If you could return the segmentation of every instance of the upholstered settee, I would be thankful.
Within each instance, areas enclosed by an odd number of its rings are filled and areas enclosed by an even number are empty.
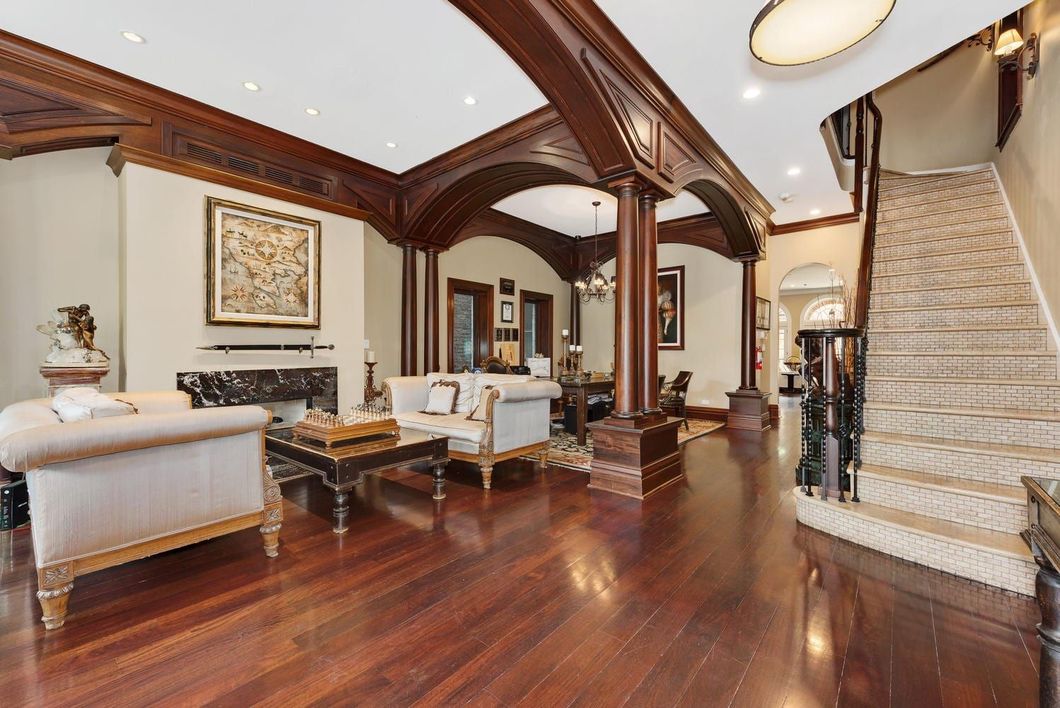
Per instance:
[[[481,374],[460,374],[430,374],[420,377],[394,377],[384,380],[384,392],[400,427],[443,435],[449,437],[449,454],[453,458],[477,463],[481,473],[483,488],[490,489],[495,463],[535,453],[542,465],[546,464],[550,432],[550,401],[563,393],[560,386],[554,382],[523,375]],[[424,413],[427,404],[431,385],[438,381],[456,381],[460,386],[453,413],[446,415]],[[483,400],[483,390],[488,390],[482,421],[469,418]]]
[[[0,414],[0,464],[9,471],[25,473],[30,497],[31,530],[38,576],[38,595],[47,629],[63,626],[75,577],[245,528],[259,526],[267,556],[276,556],[282,516],[280,489],[264,468],[263,432],[269,415],[263,408],[252,406],[191,410],[188,395],[178,392],[112,394],[112,398],[132,403],[138,414],[62,423],[50,399],[29,400],[8,406]]]

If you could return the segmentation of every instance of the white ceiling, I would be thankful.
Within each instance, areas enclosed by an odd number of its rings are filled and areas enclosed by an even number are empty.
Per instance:
[[[601,204],[599,212],[599,233],[606,233],[616,230],[617,216],[617,200],[614,196],[589,187],[565,185],[553,185],[529,189],[501,200],[494,205],[495,209],[568,235],[592,236],[594,232],[594,210],[591,202],[599,200]],[[656,220],[661,221],[708,212],[707,208],[697,197],[687,192],[682,192],[676,198],[658,203]]]
[[[646,12],[644,0],[595,0],[637,48],[745,174],[777,209],[773,219],[778,223],[809,219],[811,209],[821,209],[822,215],[850,212],[850,197],[840,189],[819,131],[822,120],[841,106],[883,84],[1026,3],[1028,0],[900,0],[885,23],[864,41],[835,56],[806,66],[780,67],[766,65],[753,58],[748,47],[750,26],[765,0],[670,0]],[[761,88],[761,95],[755,100],[743,100],[742,93],[752,85]],[[783,205],[777,196],[784,191],[797,195],[793,203]],[[790,166],[802,167],[799,177],[786,176]]]
[[[287,0],[184,0],[173,5],[141,0],[53,0],[0,3],[1,28],[398,173],[544,105],[547,101],[504,51],[451,4],[442,0],[350,0],[306,3]],[[137,46],[122,37],[121,31],[134,31],[148,40]],[[241,87],[249,79],[263,88],[255,94]],[[463,104],[469,94],[479,100],[473,107]],[[309,106],[321,111],[313,118],[303,111]],[[388,140],[399,144],[394,150],[386,147]]]
[[[825,289],[834,285],[837,289],[841,289],[843,285],[842,277],[834,272],[831,266],[818,263],[811,263],[793,269],[783,278],[780,288],[781,293],[788,293],[808,290]]]

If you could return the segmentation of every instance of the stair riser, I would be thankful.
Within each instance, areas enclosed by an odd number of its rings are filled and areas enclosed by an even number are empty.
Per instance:
[[[882,196],[880,203],[880,210],[888,210],[917,205],[929,202],[942,204],[953,200],[976,195],[990,195],[992,198],[997,191],[997,185],[991,180],[987,180],[956,187],[940,188],[932,188],[929,184],[920,190],[900,196]]]
[[[998,216],[991,218],[987,215],[973,215],[958,212],[957,215],[963,218],[933,226],[922,224],[912,223],[889,225],[882,231],[877,230],[877,241],[890,243],[901,241],[929,239],[1011,230],[1011,226],[1007,217]]]
[[[909,232],[942,227],[946,226],[965,225],[972,223],[980,224],[977,230],[983,230],[987,228],[985,224],[995,220],[1002,220],[1006,215],[1005,207],[1001,204],[988,206],[922,215],[911,218],[896,219],[878,224],[877,233]]]
[[[989,372],[993,376],[1015,379],[1034,379],[1053,380],[1057,377],[1056,356],[1052,354],[1044,354],[1040,356],[1013,356],[1002,354],[967,356],[937,355],[873,355],[870,350],[867,361],[868,376],[906,376],[913,375],[927,377],[965,377]]]
[[[1020,476],[1024,475],[1056,478],[1060,473],[1060,460],[1053,462],[1008,457],[976,452],[960,452],[870,440],[862,440],[862,458],[864,463],[912,471],[927,472],[965,480],[1017,487],[1021,487]]]
[[[886,179],[881,178],[880,189],[880,197],[887,198],[913,194],[920,194],[927,190],[946,188],[952,189],[983,181],[987,179],[993,180],[993,172],[969,172],[942,178],[938,176],[916,176],[894,179],[890,178]]]
[[[871,332],[873,328],[882,329],[920,329],[953,326],[985,326],[992,322],[1002,322],[1008,325],[1038,325],[1039,309],[1037,305],[1020,305],[974,308],[961,308],[929,310],[870,311],[868,324]]]
[[[1000,231],[993,233],[978,233],[970,235],[960,235],[937,240],[919,240],[894,243],[889,244],[877,243],[874,252],[874,259],[886,259],[925,255],[930,255],[961,250],[962,251],[988,247],[1015,245],[1010,231]]]
[[[860,501],[918,514],[923,516],[966,524],[981,528],[1013,533],[1017,533],[1027,526],[1027,512],[1025,504],[1015,504],[981,497],[958,494],[946,490],[907,484],[899,480],[861,476],[858,485]]]
[[[993,193],[958,197],[943,201],[924,201],[904,206],[900,208],[882,208],[879,212],[879,223],[884,224],[916,217],[932,217],[943,212],[965,211],[970,214],[976,214],[983,210],[995,209],[1002,206],[1002,202],[998,193]]]
[[[925,535],[908,528],[899,528],[840,511],[836,502],[825,502],[799,494],[796,497],[796,517],[802,523],[851,542],[936,569],[1033,597],[1037,567],[1031,560],[1002,555]]]
[[[892,260],[878,260],[874,258],[873,269],[873,276],[901,273],[914,270],[919,271],[953,267],[968,267],[986,265],[991,265],[1001,262],[1009,262],[1021,260],[1018,248],[1014,245],[1008,247],[989,250],[954,253],[943,255],[930,255]]]
[[[944,331],[930,330],[884,333],[869,333],[870,346],[881,351],[938,352],[979,349],[996,349],[1045,350],[1047,345],[1046,331],[1041,329],[1027,329],[1007,330],[985,330]]]
[[[879,380],[868,377],[866,381],[866,400],[870,402],[949,407],[999,407],[1014,406],[1024,410],[1047,411],[1060,411],[1060,387],[1050,386],[1036,386],[1028,384],[1005,384],[941,383]]]
[[[969,282],[989,282],[1019,280],[1027,278],[1026,268],[1019,263],[1006,265],[990,265],[960,270],[920,272],[903,275],[882,276],[874,272],[871,287],[879,289],[919,288],[946,285],[963,284]]]
[[[1026,301],[1033,298],[1033,292],[1029,283],[1021,284],[986,284],[978,286],[947,289],[919,290],[889,293],[885,292],[870,293],[870,307],[881,308],[915,307],[941,305],[968,304],[984,302]]]
[[[867,406],[864,411],[865,429],[872,432],[919,436],[954,441],[1023,446],[1055,450],[1060,449],[1060,422],[992,417],[875,409]]]

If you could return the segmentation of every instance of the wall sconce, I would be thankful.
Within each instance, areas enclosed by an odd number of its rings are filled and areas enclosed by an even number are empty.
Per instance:
[[[1025,41],[1021,34],[1015,12],[1002,21],[999,35],[995,44],[994,54],[1003,67],[1013,67],[1017,70],[1025,72],[1029,79],[1036,75],[1039,66],[1038,43],[1038,34],[1031,34]],[[1024,65],[1024,56],[1029,54],[1028,61]]]

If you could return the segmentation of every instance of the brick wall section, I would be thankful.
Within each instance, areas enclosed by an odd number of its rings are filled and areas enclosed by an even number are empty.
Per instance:
[[[1007,218],[990,216],[980,218],[966,217],[967,220],[930,226],[912,224],[902,228],[900,224],[877,235],[879,245],[897,241],[920,240],[931,240],[946,237],[968,235],[973,235],[981,233],[1009,231],[1011,227]]]
[[[975,450],[959,451],[887,442],[865,438],[862,442],[862,457],[865,464],[890,467],[913,471],[927,472],[970,481],[1021,487],[1020,475],[1060,478],[1060,460],[1049,462],[1036,459],[1013,457]]]
[[[1017,533],[1026,526],[1027,516],[1026,503],[946,492],[932,487],[901,483],[882,477],[863,475],[859,479],[859,497],[862,503],[869,503],[919,514],[924,516],[973,525],[977,527],[1012,533]]]
[[[992,323],[1004,323],[1008,325],[1039,325],[1039,306],[1035,304],[1002,303],[989,307],[942,307],[924,310],[910,309],[892,310],[870,310],[868,323],[870,342],[874,328],[893,329],[908,328],[908,329],[988,325]]]
[[[962,185],[927,189],[902,196],[886,195],[880,204],[880,210],[888,210],[930,202],[944,202],[948,200],[975,195],[983,195],[987,197],[999,194],[993,180],[982,180]]]
[[[871,348],[882,351],[939,352],[958,350],[992,349],[1025,350],[1046,350],[1048,341],[1047,330],[1043,327],[1007,328],[1000,329],[929,330],[875,331],[869,340]]]
[[[870,349],[867,359],[869,375],[881,375],[898,376],[916,372],[917,376],[934,377],[965,377],[986,372],[993,374],[1003,374],[1014,379],[1057,379],[1056,354],[1032,352],[1025,356],[1004,353],[963,356],[951,352],[933,356],[910,354],[885,355]]]
[[[881,215],[886,218],[878,225],[878,233],[918,232],[938,227],[978,223],[990,220],[1002,220],[1006,216],[1003,204],[992,204],[972,209],[948,210],[938,205],[930,205],[931,211],[909,213],[897,212]]]
[[[909,287],[926,287],[984,281],[988,282],[1022,280],[1029,277],[1023,263],[1015,262],[1008,264],[991,264],[968,268],[941,270],[921,271],[898,275],[886,275],[874,274],[873,285],[880,289],[897,289]]]
[[[1034,295],[1030,282],[985,283],[966,284],[962,287],[955,287],[903,290],[895,292],[873,292],[870,297],[870,307],[882,308],[921,307],[952,304],[974,304],[984,302],[1027,301],[1033,299]]]
[[[1060,449],[1060,421],[1037,420],[984,415],[955,415],[942,413],[880,409],[865,405],[865,426],[867,431],[903,435],[911,435],[955,441],[966,441],[1004,445],[1015,445],[1055,450]]]
[[[912,202],[898,208],[887,202],[882,203],[879,212],[879,224],[923,218],[933,218],[939,215],[960,212],[965,218],[953,220],[960,221],[966,220],[969,215],[985,214],[995,216],[999,207],[1004,208],[998,190],[965,196],[956,196],[940,200],[935,194],[930,194],[924,199]]]
[[[956,382],[952,380],[936,381],[914,380],[910,381],[884,380],[870,376],[866,380],[866,398],[872,403],[904,403],[910,405],[935,405],[945,407],[996,407],[1000,402],[1018,400],[1021,410],[1054,411],[1060,410],[1060,386],[1036,385],[1031,381],[1011,384],[985,384],[978,381]]]
[[[959,251],[954,253],[926,256],[899,257],[893,260],[874,260],[873,269],[873,277],[879,274],[891,274],[951,267],[979,265],[1016,261],[1021,258],[1017,245],[999,247],[992,247],[974,251]]]
[[[993,183],[994,178],[991,171],[976,171],[940,178],[927,179],[916,177],[910,177],[906,179],[895,180],[891,179],[881,180],[880,193],[883,200],[904,195],[920,195],[940,189],[955,188],[981,182],[986,179]]]
[[[1014,243],[1011,231],[997,230],[963,234],[950,234],[927,239],[916,232],[914,238],[896,238],[876,244],[875,256],[884,259],[941,253],[979,248],[1002,246]]]

